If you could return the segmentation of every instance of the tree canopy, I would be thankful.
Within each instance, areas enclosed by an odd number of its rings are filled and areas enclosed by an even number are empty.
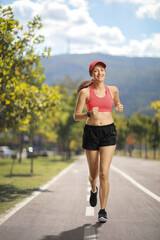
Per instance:
[[[34,115],[39,117],[48,108],[52,107],[58,104],[60,100],[60,95],[57,87],[50,87],[44,84],[45,77],[43,73],[43,69],[41,63],[41,58],[50,56],[50,48],[45,48],[43,52],[39,54],[35,51],[37,45],[41,44],[44,40],[43,36],[37,34],[38,30],[43,27],[39,16],[35,16],[32,21],[28,21],[26,33],[23,30],[23,26],[20,26],[19,22],[14,18],[14,14],[11,7],[4,9],[0,6],[1,17],[0,18],[0,65],[1,69],[0,76],[0,129],[3,130],[19,128],[21,130],[26,131]]]

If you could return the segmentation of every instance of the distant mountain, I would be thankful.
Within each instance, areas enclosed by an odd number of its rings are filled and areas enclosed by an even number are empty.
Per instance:
[[[91,54],[76,54],[68,55],[70,54],[54,56],[48,59],[44,59],[42,63],[45,69],[46,83],[50,85],[53,83],[58,83],[64,79],[64,74],[76,81],[79,80],[79,82],[86,80],[91,79],[88,73],[88,68],[90,63],[96,60],[105,62],[107,65],[106,72],[107,74],[105,82],[106,85],[116,85],[119,89],[121,102],[124,104],[125,109],[124,113],[127,117],[138,111],[144,114],[153,116],[154,111],[150,109],[151,102],[160,99],[160,58],[140,58],[136,57],[132,58],[120,56],[113,56],[104,54],[96,53]]]

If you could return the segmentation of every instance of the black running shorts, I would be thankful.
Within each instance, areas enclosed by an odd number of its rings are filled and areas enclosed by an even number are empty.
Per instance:
[[[116,145],[116,138],[117,134],[115,126],[113,122],[112,124],[100,126],[85,125],[84,129],[83,138],[82,147],[87,150],[98,150],[100,146],[101,147],[105,146]]]

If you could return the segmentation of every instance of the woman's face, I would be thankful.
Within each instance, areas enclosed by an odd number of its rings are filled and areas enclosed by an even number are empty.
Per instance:
[[[91,73],[91,77],[93,77],[94,81],[98,81],[99,82],[104,81],[105,77],[106,74],[105,69],[102,65],[98,64],[93,68],[93,69]]]

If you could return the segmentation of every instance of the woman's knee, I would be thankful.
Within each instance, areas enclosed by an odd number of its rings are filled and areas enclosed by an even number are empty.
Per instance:
[[[97,179],[98,175],[99,174],[90,174],[89,177],[90,182],[91,181],[95,181]]]
[[[109,174],[103,171],[100,171],[99,173],[99,177],[100,181],[109,181]]]

